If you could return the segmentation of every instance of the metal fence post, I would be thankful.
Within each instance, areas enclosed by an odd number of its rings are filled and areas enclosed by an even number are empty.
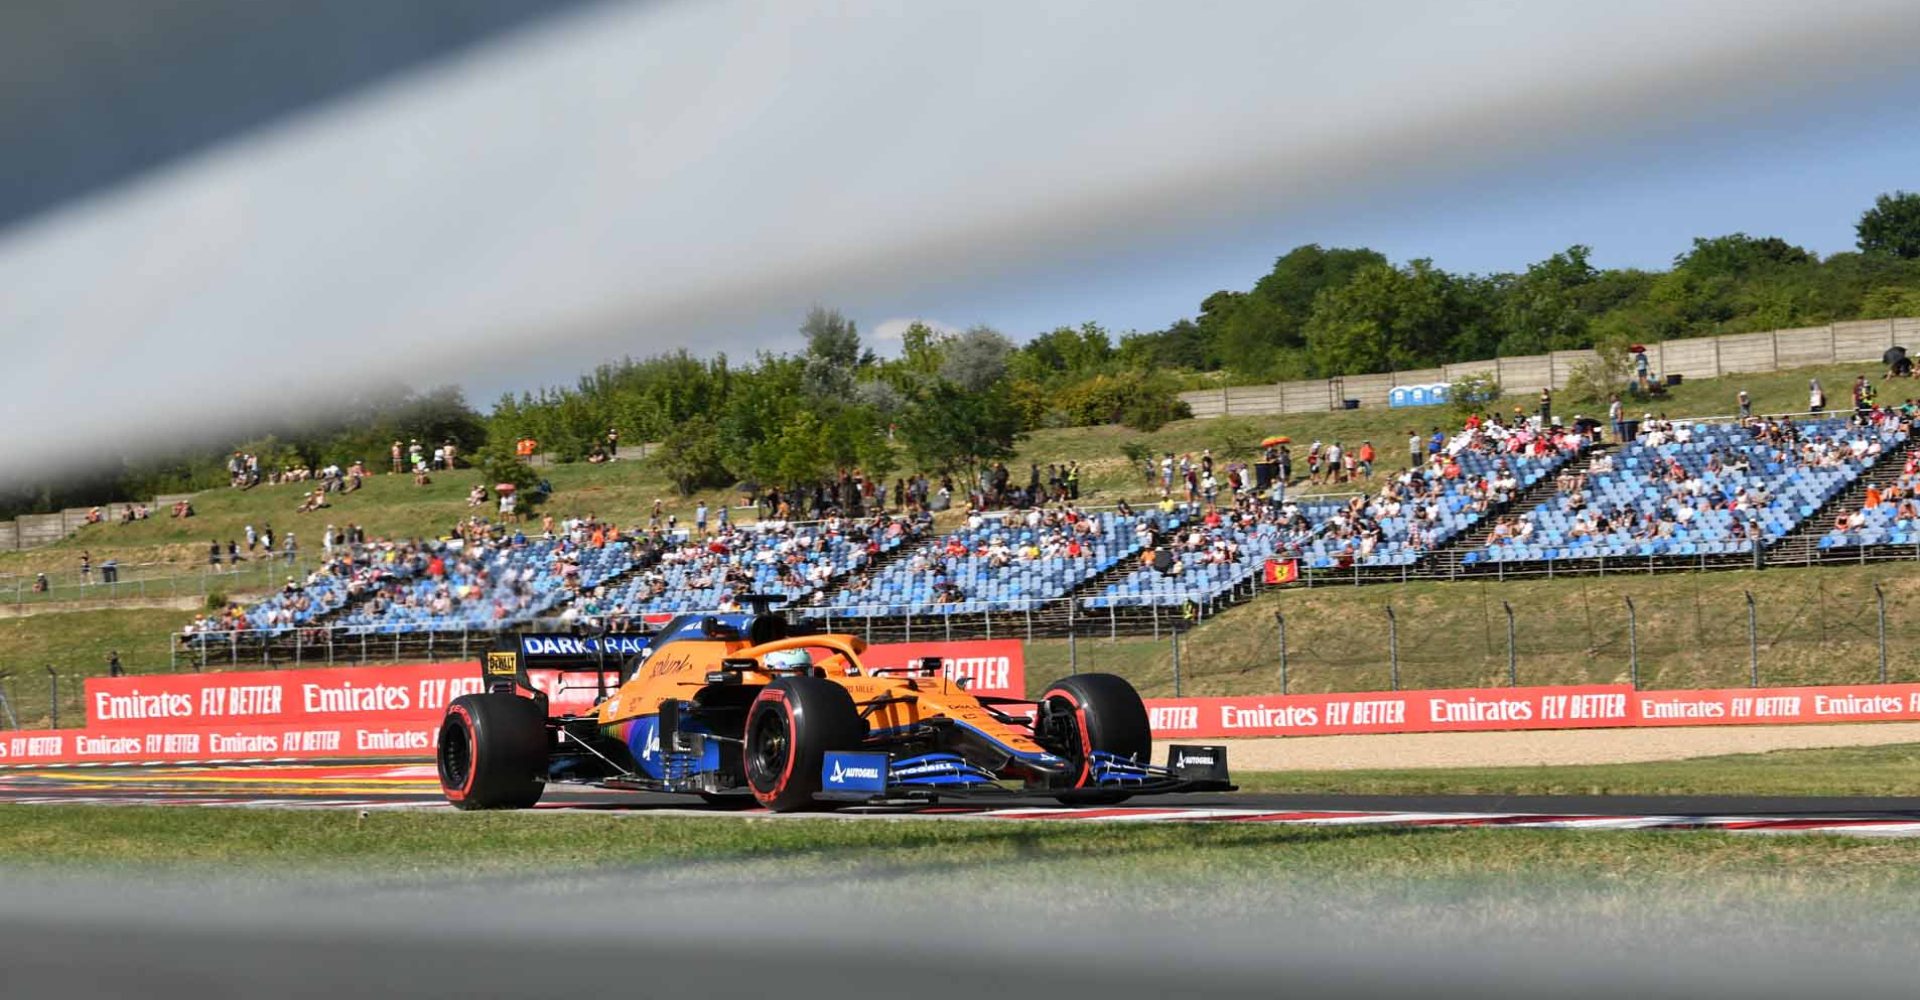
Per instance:
[[[1873,587],[1876,596],[1877,608],[1877,628],[1879,675],[1879,682],[1884,685],[1888,680],[1886,601],[1882,585],[1876,581]]]
[[[1069,665],[1071,674],[1077,674],[1077,633],[1070,630],[1068,636]]]
[[[1283,612],[1277,611],[1274,613],[1278,634],[1278,652],[1280,693],[1285,696],[1288,692],[1288,659],[1285,618]]]
[[[1507,655],[1510,687],[1517,687],[1517,656],[1515,638],[1515,618],[1513,610],[1509,602],[1503,599],[1502,604],[1506,618]]]
[[[16,731],[20,728],[17,717],[12,707],[10,694],[12,683],[12,677],[10,673],[0,673],[0,709],[4,709],[10,728]]]
[[[1388,636],[1391,678],[1391,691],[1399,691],[1399,671],[1397,633],[1397,618],[1393,607],[1389,604],[1384,607],[1389,626]]]
[[[1628,643],[1630,662],[1630,683],[1635,690],[1639,690],[1637,644],[1637,615],[1635,606],[1631,596],[1626,596],[1625,601],[1628,617]]]
[[[46,671],[50,680],[50,728],[59,729],[59,687],[58,676],[54,669],[51,665],[46,665]]]
[[[1172,658],[1172,669],[1175,697],[1180,697],[1182,692],[1182,683],[1180,665],[1180,654],[1179,631],[1176,626],[1170,630],[1170,635]]]
[[[1748,611],[1748,624],[1751,682],[1750,686],[1756,689],[1759,685],[1759,672],[1757,642],[1757,613],[1755,601],[1750,591],[1743,591]]]

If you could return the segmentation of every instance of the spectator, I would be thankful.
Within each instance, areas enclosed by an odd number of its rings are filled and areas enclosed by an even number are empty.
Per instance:
[[[36,573],[34,584],[31,590],[35,593],[47,593],[50,589],[49,580],[43,571]]]
[[[92,563],[90,551],[83,551],[79,558],[80,566],[80,575],[83,586],[91,584],[91,579]]]
[[[605,450],[609,460],[617,459],[619,435],[617,428],[609,427],[605,436]]]
[[[216,540],[210,540],[209,554],[208,558],[211,571],[216,573],[221,572],[222,562],[222,553],[220,543]]]
[[[390,449],[391,466],[389,474],[400,474],[403,470],[403,443],[397,439],[392,442]]]
[[[1358,454],[1358,465],[1361,476],[1370,480],[1376,456],[1376,452],[1370,440],[1364,440]]]
[[[102,563],[101,570],[103,583],[110,584],[118,584],[118,566],[117,559],[110,557]]]
[[[116,650],[111,650],[106,657],[108,677],[120,677],[124,675],[125,671],[119,656]]]
[[[1752,407],[1750,397],[1747,391],[1743,388],[1738,391],[1736,399],[1739,417],[1744,420],[1752,417]]]
[[[1824,412],[1826,402],[1824,392],[1818,379],[1814,378],[1809,380],[1809,397],[1808,408],[1810,412],[1817,415]]]
[[[1623,443],[1628,439],[1625,430],[1624,407],[1617,392],[1611,396],[1608,412],[1608,417],[1614,441],[1618,443]]]
[[[298,548],[294,531],[289,531],[285,537],[284,551],[285,559],[288,565],[293,565],[296,559]]]

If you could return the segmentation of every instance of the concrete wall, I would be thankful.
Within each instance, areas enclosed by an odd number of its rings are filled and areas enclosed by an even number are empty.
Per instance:
[[[1186,392],[1179,395],[1199,418],[1339,409],[1345,399],[1356,399],[1362,407],[1385,406],[1392,387],[1456,381],[1472,374],[1491,373],[1507,392],[1528,393],[1547,386],[1565,388],[1575,367],[1598,356],[1591,350],[1453,363],[1443,368]],[[1813,365],[1858,362],[1878,363],[1883,351],[1900,342],[1920,352],[1920,317],[1835,323],[1827,326],[1676,340],[1647,345],[1651,370],[1657,374],[1679,374],[1687,378],[1714,378],[1736,372],[1767,372]]]

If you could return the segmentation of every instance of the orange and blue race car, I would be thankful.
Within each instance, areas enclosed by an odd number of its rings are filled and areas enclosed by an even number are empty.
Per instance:
[[[482,665],[489,689],[453,701],[439,730],[435,755],[445,796],[462,809],[530,808],[550,783],[696,795],[714,805],[796,811],[850,803],[911,803],[970,797],[1046,795],[1068,804],[1113,804],[1139,794],[1230,790],[1224,746],[1172,747],[1166,766],[1152,763],[1149,718],[1140,696],[1124,678],[1100,673],[1075,674],[1052,683],[1037,701],[982,696],[944,674],[936,658],[890,668],[862,663],[863,641],[858,636],[816,632],[772,611],[775,598],[745,597],[752,611],[678,616],[651,635],[524,633],[505,637]],[[564,679],[585,678],[598,697],[592,712],[549,716],[549,697],[533,684],[533,671],[558,671]]]

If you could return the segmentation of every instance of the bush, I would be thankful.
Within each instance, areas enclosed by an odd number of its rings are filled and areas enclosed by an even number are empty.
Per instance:
[[[1453,409],[1462,419],[1491,408],[1501,396],[1501,387],[1492,372],[1482,371],[1465,376],[1452,382],[1449,392],[1449,401]]]
[[[1576,364],[1571,370],[1567,385],[1563,392],[1564,397],[1573,403],[1605,404],[1626,385],[1632,375],[1632,361],[1625,342],[1612,341],[1595,345],[1597,358]]]
[[[1061,388],[1050,401],[1052,410],[1064,416],[1072,426],[1084,426],[1116,423],[1135,430],[1151,432],[1173,420],[1191,417],[1191,408],[1176,396],[1176,380],[1160,375],[1133,373],[1122,376],[1099,375]]]
[[[205,610],[215,612],[225,609],[229,601],[229,596],[226,592],[219,590],[209,590],[205,597]]]

